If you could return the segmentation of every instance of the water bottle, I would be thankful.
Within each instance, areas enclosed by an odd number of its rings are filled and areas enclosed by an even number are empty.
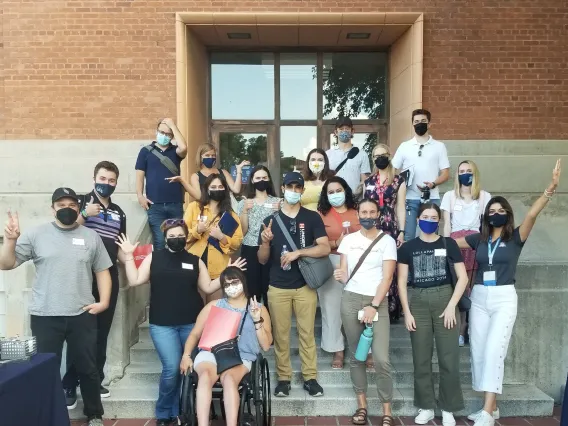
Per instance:
[[[355,353],[355,357],[358,361],[365,362],[367,358],[372,343],[373,337],[373,324],[369,325],[366,325],[366,327],[362,333]]]
[[[282,251],[281,252],[281,256],[283,256],[287,253],[289,252],[286,245],[283,245]],[[291,264],[286,265],[288,266],[283,266],[282,269],[286,271],[292,270],[291,269]]]

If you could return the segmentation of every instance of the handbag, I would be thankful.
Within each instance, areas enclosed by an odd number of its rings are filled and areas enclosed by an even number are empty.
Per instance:
[[[301,273],[307,285],[312,289],[316,289],[322,286],[333,274],[333,266],[328,256],[318,258],[303,256],[298,259],[298,265]],[[277,211],[274,216],[288,243],[293,251],[298,250],[296,246]]]
[[[385,233],[381,232],[379,236],[372,241],[368,248],[364,251],[356,265],[345,284],[347,284],[355,274],[362,264],[365,259],[371,251],[374,246],[384,237]]]
[[[240,336],[242,333],[249,306],[248,300],[247,303],[238,334],[235,338],[226,341],[216,345],[211,348],[211,351],[215,357],[217,365],[217,374],[220,374],[225,371],[236,366],[243,364],[238,347],[238,343]]]
[[[446,237],[442,237],[443,246],[446,251],[446,260],[449,267],[451,279],[451,286],[454,291],[457,281],[457,277],[455,273],[454,262],[451,262],[447,254]],[[470,298],[466,295],[464,291],[458,303],[458,308],[460,312],[468,312],[471,308],[471,302]]]

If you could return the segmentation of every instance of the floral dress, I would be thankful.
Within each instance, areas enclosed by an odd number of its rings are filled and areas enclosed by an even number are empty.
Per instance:
[[[396,211],[398,191],[405,179],[400,175],[394,175],[393,182],[389,185],[380,185],[379,174],[376,173],[365,180],[364,185],[364,198],[376,200],[380,206],[380,214],[377,228],[381,230],[392,237],[396,240],[399,232],[399,226]],[[392,320],[399,320],[402,311],[398,291],[396,275],[396,269],[389,291],[389,312]]]

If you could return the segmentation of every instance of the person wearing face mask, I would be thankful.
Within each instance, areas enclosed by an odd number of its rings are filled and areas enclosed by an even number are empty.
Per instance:
[[[302,175],[305,181],[305,189],[300,201],[302,206],[316,212],[323,184],[329,178],[334,175],[334,172],[329,169],[329,161],[325,152],[321,148],[316,148],[309,151],[302,173]]]
[[[444,194],[441,205],[444,221],[444,236],[456,239],[479,232],[482,214],[491,196],[488,192],[481,190],[479,172],[475,163],[470,160],[460,162],[455,178],[454,189]],[[468,277],[472,277],[475,266],[475,252],[472,248],[462,249],[462,254]],[[467,323],[467,312],[460,312],[461,320],[459,342],[460,347],[465,345],[465,334]],[[469,278],[466,293],[470,293],[471,278]]]
[[[255,297],[250,297],[244,272],[237,268],[230,266],[221,273],[220,280],[224,295],[221,299],[210,302],[200,313],[195,326],[187,339],[179,368],[182,374],[187,374],[195,370],[199,378],[196,393],[196,410],[198,425],[208,425],[211,405],[213,385],[220,379],[223,389],[223,399],[226,424],[230,426],[236,426],[238,422],[240,400],[238,388],[243,377],[251,371],[252,365],[261,351],[268,351],[272,342],[272,332],[270,316],[266,308],[259,303]],[[214,354],[202,349],[192,361],[191,355],[197,346],[203,332],[209,314],[213,306],[236,312],[242,315],[242,332],[238,341],[238,348],[242,364],[225,370],[219,377],[217,373],[217,362]]]
[[[263,302],[266,307],[268,303],[267,295],[270,265],[261,265],[258,260],[259,236],[263,220],[279,209],[281,204],[281,199],[276,196],[270,172],[265,166],[259,165],[252,170],[249,181],[245,189],[245,198],[238,203],[237,211],[239,215],[244,235],[241,248],[241,255],[247,260],[247,279],[250,295]]]
[[[180,175],[180,169],[181,161],[187,156],[187,146],[184,138],[172,119],[167,118],[159,121],[156,131],[156,140],[141,149],[138,155],[136,163],[136,190],[140,206],[147,212],[150,229],[152,233],[154,249],[162,249],[165,243],[160,227],[165,219],[181,217],[183,213],[184,189],[178,181],[169,182],[168,179]],[[172,144],[172,140],[176,141],[177,145]],[[144,185],[146,185],[146,191],[144,195]]]
[[[439,206],[440,204],[439,186],[448,180],[450,165],[447,153],[446,147],[443,143],[436,140],[430,135],[429,130],[431,119],[431,113],[423,108],[412,111],[411,118],[415,134],[413,138],[401,144],[398,148],[391,162],[392,166],[405,176],[405,181],[407,186],[406,199],[406,206],[407,214],[404,237],[406,241],[416,238],[416,229],[417,219],[424,191],[429,190],[429,200]]]
[[[282,188],[284,200],[281,210],[277,213],[297,248],[296,252],[291,248],[282,229],[278,224],[275,217],[266,217],[259,239],[258,259],[262,265],[271,261],[268,296],[270,312],[274,320],[274,334],[276,366],[278,382],[275,389],[275,397],[289,397],[292,372],[290,357],[290,330],[293,310],[298,324],[300,355],[305,389],[313,397],[323,396],[323,390],[317,381],[317,352],[314,333],[317,302],[317,292],[307,286],[298,266],[298,259],[303,256],[321,258],[330,255],[330,246],[323,222],[319,214],[301,207],[300,199],[304,189],[304,179],[299,172],[289,172],[284,176]]]
[[[484,392],[484,404],[483,409],[468,416],[469,419],[475,421],[475,426],[493,426],[500,415],[496,402],[496,395],[503,392],[504,363],[517,314],[518,300],[515,288],[516,278],[516,269],[521,252],[539,215],[556,192],[561,173],[561,160],[558,159],[552,173],[552,180],[541,196],[534,202],[520,226],[515,228],[513,209],[506,199],[500,196],[492,197],[488,202],[483,216],[481,232],[457,239],[458,246],[463,249],[470,248],[476,250],[475,259],[478,266],[471,295],[470,326],[470,338],[472,373],[472,386],[474,391]]]
[[[353,124],[350,118],[346,117],[341,117],[336,121],[334,134],[338,142],[337,147],[327,150],[326,153],[329,159],[329,166],[331,170],[335,171],[336,175],[343,178],[349,185],[354,193],[362,182],[368,177],[371,172],[370,164],[367,154],[362,150],[353,146],[352,140],[354,132]]]
[[[420,205],[418,224],[420,231],[420,236],[405,243],[398,249],[398,280],[399,292],[404,314],[406,328],[410,331],[414,369],[414,405],[420,410],[414,421],[418,425],[426,424],[433,420],[436,401],[432,371],[432,360],[434,341],[436,345],[440,375],[439,392],[437,403],[442,412],[442,426],[455,426],[454,412],[463,410],[464,404],[460,380],[459,363],[460,356],[458,343],[459,327],[456,317],[458,312],[457,305],[467,285],[467,275],[461,254],[457,244],[453,239],[436,235],[442,210],[436,204],[430,202]],[[450,263],[452,263],[458,280],[453,289]]]
[[[127,236],[122,233],[117,243],[123,253],[127,278],[130,286],[135,286],[150,283],[149,320],[151,337],[162,364],[162,369],[155,412],[158,426],[170,425],[179,414],[179,399],[181,380],[178,369],[181,361],[184,344],[195,325],[198,316],[203,307],[203,301],[198,290],[210,295],[220,289],[220,279],[211,280],[206,266],[202,260],[185,250],[186,239],[189,233],[187,225],[182,219],[167,219],[161,227],[166,243],[165,249],[154,251],[145,258],[140,267],[136,268],[133,253],[138,243],[132,244]],[[245,262],[239,258],[233,265],[238,268],[244,268]]]
[[[383,411],[382,426],[393,426],[392,407],[393,390],[392,367],[389,358],[389,338],[390,326],[388,310],[387,295],[392,281],[397,259],[396,244],[394,239],[376,227],[380,215],[378,202],[366,198],[358,206],[358,216],[361,229],[357,232],[345,236],[337,250],[341,257],[339,268],[334,271],[335,278],[345,285],[341,301],[341,318],[349,346],[351,379],[357,398],[358,408],[352,418],[352,423],[358,425],[368,424],[367,385],[367,375],[364,363],[355,358],[355,353],[361,335],[367,325],[373,327],[373,337],[371,349],[375,364],[376,384]]]
[[[30,260],[34,263],[36,270],[29,307],[31,332],[37,338],[37,350],[41,353],[55,353],[61,360],[64,341],[68,346],[68,352],[73,358],[79,380],[85,413],[89,426],[102,426],[103,407],[101,402],[100,379],[97,363],[97,316],[109,307],[112,286],[109,269],[113,264],[99,235],[93,230],[76,223],[79,213],[79,198],[72,189],[63,187],[55,190],[52,196],[52,210],[55,218],[53,222],[37,226],[21,233],[17,213],[9,213],[4,233],[4,240],[0,253],[0,270],[11,270]],[[98,303],[93,296],[93,275],[97,284],[99,299]]]
[[[240,248],[243,237],[242,229],[238,215],[232,209],[227,182],[222,174],[210,174],[204,182],[200,200],[189,204],[183,217],[189,228],[188,241],[188,251],[202,259],[206,266],[212,278],[218,278],[231,256]],[[232,216],[232,221],[236,226],[231,234],[226,228],[224,233],[219,224],[224,215]],[[220,297],[220,291],[206,297],[209,301]],[[211,240],[218,242],[214,245]]]
[[[323,186],[318,205],[318,209],[323,221],[331,248],[330,260],[334,267],[339,267],[340,256],[337,251],[345,236],[358,231],[360,226],[355,203],[351,189],[343,178],[334,176],[327,180]],[[332,275],[325,284],[317,289],[322,317],[322,332],[321,349],[334,354],[331,364],[333,369],[342,369],[344,365],[344,338],[341,330],[342,326],[341,317],[336,313],[340,311],[341,297],[343,290],[343,285]]]
[[[77,223],[93,230],[99,234],[113,264],[109,269],[112,285],[109,307],[97,316],[97,364],[102,385],[104,378],[104,367],[106,359],[107,342],[113,319],[119,292],[119,277],[117,264],[118,250],[116,243],[119,235],[126,233],[126,216],[122,209],[109,198],[116,188],[119,172],[118,168],[113,162],[103,161],[94,166],[94,190],[80,198],[80,213],[77,219]],[[72,358],[69,353],[66,358],[67,362],[67,372],[63,379],[63,385],[65,389],[66,401],[69,408],[76,406],[77,397],[76,390],[79,380],[76,369],[72,362]],[[93,295],[96,300],[100,300],[96,278],[93,276]],[[101,385],[101,397],[106,398],[110,396],[110,391]]]

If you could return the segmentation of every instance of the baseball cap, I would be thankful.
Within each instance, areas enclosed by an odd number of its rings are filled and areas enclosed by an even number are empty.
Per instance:
[[[52,203],[64,198],[70,198],[78,202],[79,200],[78,196],[76,195],[75,191],[70,188],[62,187],[60,187],[55,190],[52,196]]]
[[[287,173],[284,177],[283,181],[283,185],[288,185],[292,183],[297,183],[301,185],[303,188],[304,184],[304,179],[301,174],[297,172],[292,171]]]

